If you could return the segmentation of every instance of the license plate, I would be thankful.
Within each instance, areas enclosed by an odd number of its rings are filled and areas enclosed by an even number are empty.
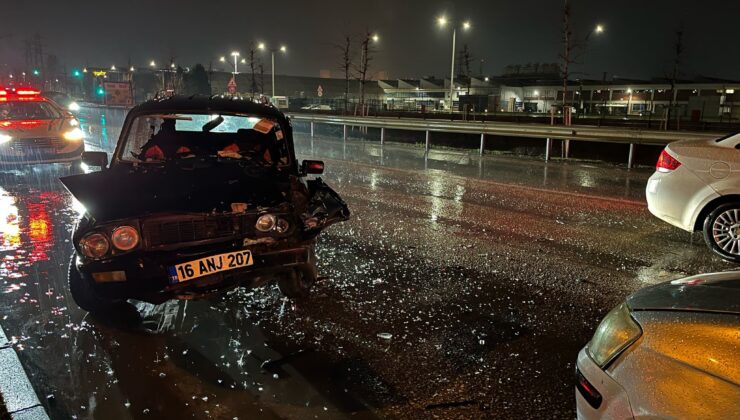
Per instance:
[[[211,256],[172,266],[168,268],[170,278],[173,283],[181,282],[216,273],[231,270],[238,268],[249,266],[253,264],[253,258],[250,250],[241,250],[243,251],[232,252]]]

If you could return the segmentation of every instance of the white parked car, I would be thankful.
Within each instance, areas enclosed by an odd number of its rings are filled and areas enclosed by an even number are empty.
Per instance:
[[[670,143],[663,151],[656,165],[656,170],[647,183],[646,196],[650,212],[662,220],[689,232],[702,231],[707,244],[716,254],[730,261],[740,262],[740,133],[714,140],[688,141]]]
[[[592,339],[579,353],[576,368],[576,396],[577,418],[585,419],[740,419],[740,296],[740,271],[699,275],[672,281],[643,289],[633,294],[608,314],[599,325]]]

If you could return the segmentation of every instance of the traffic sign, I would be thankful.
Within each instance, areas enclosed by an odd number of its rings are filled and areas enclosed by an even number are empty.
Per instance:
[[[319,85],[317,91],[317,93],[318,97],[322,97],[323,95],[323,89],[321,85]]]
[[[228,83],[227,85],[227,89],[229,94],[235,94],[237,89],[237,86],[234,75],[232,77]]]

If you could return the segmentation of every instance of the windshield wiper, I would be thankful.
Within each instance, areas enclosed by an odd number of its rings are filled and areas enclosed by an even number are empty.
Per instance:
[[[219,115],[217,117],[203,125],[202,127],[202,131],[205,132],[209,132],[224,122],[224,120],[223,116]]]

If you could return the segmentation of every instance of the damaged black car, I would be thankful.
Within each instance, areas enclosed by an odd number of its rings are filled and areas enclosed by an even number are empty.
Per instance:
[[[275,108],[236,98],[210,97],[174,97],[148,102],[133,108],[125,120],[118,143],[109,166],[104,152],[86,152],[82,162],[89,167],[101,167],[100,171],[62,178],[63,184],[86,209],[73,232],[74,253],[69,269],[70,292],[79,306],[92,313],[109,311],[117,302],[134,299],[157,304],[170,299],[187,299],[206,296],[236,287],[254,287],[276,282],[282,293],[291,298],[306,297],[317,278],[315,241],[318,234],[331,224],[349,219],[349,210],[341,198],[319,178],[309,179],[308,175],[323,173],[324,162],[305,160],[299,165],[296,159],[290,121]]]

